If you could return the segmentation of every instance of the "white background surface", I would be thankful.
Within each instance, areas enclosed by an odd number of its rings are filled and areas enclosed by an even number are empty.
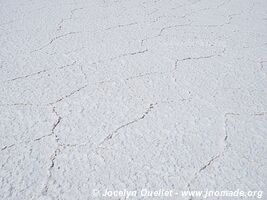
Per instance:
[[[0,199],[26,200],[31,199],[93,199],[91,193],[93,189],[102,190],[132,190],[146,188],[153,190],[159,189],[192,190],[262,190],[266,192],[266,146],[267,122],[266,118],[267,102],[266,87],[267,64],[266,39],[267,1],[263,0],[157,0],[94,1],[90,0],[0,0],[0,149]],[[220,197],[216,199],[228,199]]]

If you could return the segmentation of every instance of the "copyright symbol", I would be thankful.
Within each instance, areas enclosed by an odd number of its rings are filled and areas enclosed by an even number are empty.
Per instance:
[[[96,197],[100,196],[100,191],[96,189],[93,189],[92,194],[92,196]]]

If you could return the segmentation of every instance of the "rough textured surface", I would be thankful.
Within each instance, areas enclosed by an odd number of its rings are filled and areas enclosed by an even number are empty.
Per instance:
[[[91,190],[151,189],[200,190],[234,190],[238,188],[245,190],[262,190],[266,192],[267,100],[266,90],[267,86],[267,23],[267,0],[127,0],[123,1],[107,0],[100,1],[84,0],[0,0],[0,136],[0,168],[0,199],[13,200],[44,199],[53,200],[92,199]]]

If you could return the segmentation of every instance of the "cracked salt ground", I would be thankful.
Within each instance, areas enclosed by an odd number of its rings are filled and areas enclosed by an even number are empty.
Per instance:
[[[55,1],[45,0],[12,0],[8,1],[0,0],[0,134],[1,138],[0,143],[0,199],[20,200],[37,199],[49,200],[98,199],[125,199],[125,196],[108,198],[100,195],[106,191],[163,191],[226,190],[263,191],[263,199],[266,199],[267,123],[266,36],[267,2],[263,0],[178,0],[164,0],[160,1],[144,0],[113,1],[59,0]],[[196,197],[168,196],[157,199],[199,199]],[[233,199],[219,196],[209,199]],[[131,199],[154,199],[138,196]],[[240,196],[234,199],[244,199]],[[94,195],[94,191],[101,192]]]

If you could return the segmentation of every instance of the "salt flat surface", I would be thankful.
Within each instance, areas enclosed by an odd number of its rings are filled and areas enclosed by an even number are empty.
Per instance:
[[[180,191],[185,190],[261,190],[266,192],[267,167],[267,120],[266,116],[267,106],[267,47],[267,0],[110,0],[97,1],[89,0],[0,0],[0,149],[0,199],[24,200],[33,199],[58,199],[63,200],[86,199],[111,199],[102,196],[93,196],[92,191],[118,190],[165,189]],[[190,199],[187,197],[158,198],[156,199]],[[225,197],[213,197],[209,199],[234,199]],[[112,199],[127,199],[124,197],[113,197]],[[137,197],[131,199],[146,199]]]

